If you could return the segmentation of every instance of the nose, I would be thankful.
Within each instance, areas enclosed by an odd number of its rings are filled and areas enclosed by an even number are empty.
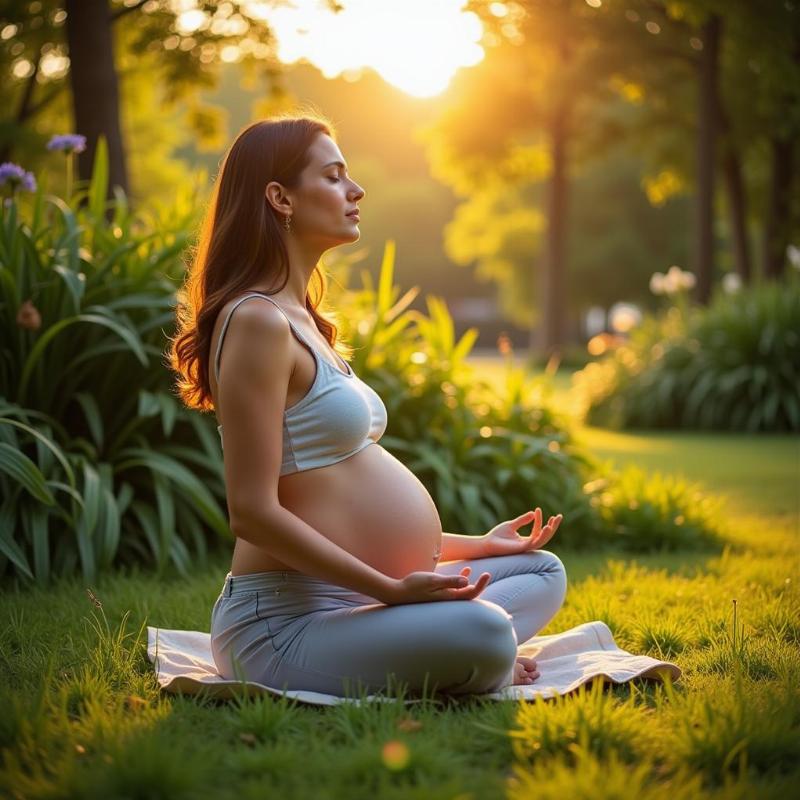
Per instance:
[[[349,196],[355,200],[359,200],[364,197],[365,193],[364,189],[362,189],[357,183],[353,183],[354,188],[351,192]]]

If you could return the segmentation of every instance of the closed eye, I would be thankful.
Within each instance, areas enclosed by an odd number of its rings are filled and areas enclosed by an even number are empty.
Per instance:
[[[334,182],[339,182],[340,179],[335,177],[329,177],[328,180],[330,180]]]

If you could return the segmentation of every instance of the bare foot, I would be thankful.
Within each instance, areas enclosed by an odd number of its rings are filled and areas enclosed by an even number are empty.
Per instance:
[[[517,661],[515,665],[513,685],[526,684],[531,684],[538,678],[540,674],[538,670],[534,659],[522,656],[517,656]]]

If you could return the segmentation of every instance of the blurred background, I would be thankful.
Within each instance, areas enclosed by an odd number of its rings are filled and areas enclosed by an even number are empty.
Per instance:
[[[621,336],[664,299],[650,279],[674,266],[692,274],[691,299],[706,305],[714,294],[797,270],[800,220],[797,144],[800,127],[800,22],[796,3],[707,0],[531,0],[527,2],[350,0],[275,2],[200,2],[196,0],[10,1],[0,12],[0,56],[3,73],[0,161],[22,163],[54,192],[64,191],[62,155],[44,149],[51,135],[73,130],[87,137],[87,149],[76,158],[76,177],[88,179],[99,134],[107,136],[110,159],[109,196],[120,185],[135,206],[170,205],[182,184],[208,189],[225,149],[243,126],[274,111],[312,106],[333,119],[352,175],[364,188],[360,242],[340,250],[377,277],[384,242],[391,237],[397,244],[396,280],[421,287],[413,308],[430,292],[446,300],[458,332],[477,326],[476,354],[495,349],[499,335],[534,359],[586,360],[588,342],[602,333]],[[607,336],[593,341],[595,356],[614,341]]]

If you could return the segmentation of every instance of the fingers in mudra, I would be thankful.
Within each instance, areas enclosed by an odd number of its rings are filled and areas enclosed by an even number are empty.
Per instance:
[[[531,548],[539,548],[548,542],[553,536],[557,530],[563,518],[561,514],[550,517],[546,525],[542,529],[541,522],[541,509],[537,508],[535,512],[534,526],[531,532],[530,541]]]

